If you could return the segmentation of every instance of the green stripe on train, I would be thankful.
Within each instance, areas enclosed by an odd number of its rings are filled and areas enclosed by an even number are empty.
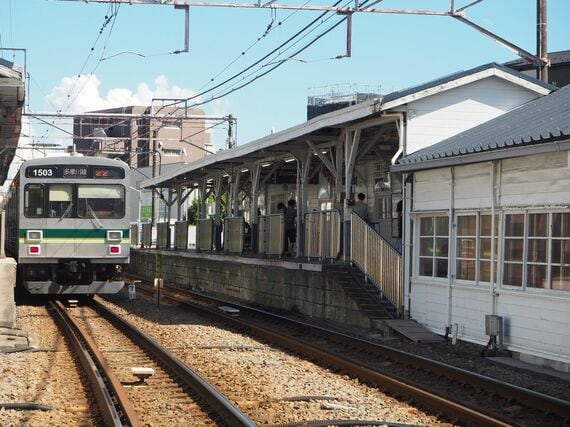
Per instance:
[[[100,229],[96,230],[82,229],[38,229],[34,228],[33,230],[42,230],[44,238],[101,238],[105,239],[107,235],[107,231],[123,231],[123,238],[128,238],[130,235],[130,229],[116,230],[118,229]],[[26,237],[27,229],[20,229],[19,234],[19,238]]]

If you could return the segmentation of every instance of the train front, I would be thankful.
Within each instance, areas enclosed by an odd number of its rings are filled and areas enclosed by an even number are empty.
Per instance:
[[[129,260],[130,249],[128,199],[129,167],[121,161],[84,157],[67,157],[54,159],[37,159],[24,163],[20,172],[20,203],[18,260],[20,284],[32,294],[97,294],[118,292],[124,285],[124,269]]]

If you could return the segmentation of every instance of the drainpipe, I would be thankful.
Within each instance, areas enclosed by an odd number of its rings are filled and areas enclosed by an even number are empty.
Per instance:
[[[398,117],[400,121],[396,122],[396,126],[398,131],[399,139],[399,146],[397,151],[391,159],[391,163],[393,166],[401,154],[405,153],[405,145],[406,137],[405,133],[404,114],[402,113],[397,113],[393,115]],[[384,116],[391,116],[392,114],[388,114]]]
[[[491,256],[490,277],[490,281],[491,303],[492,304],[491,311],[493,315],[497,315],[496,304],[498,295],[496,291],[495,268],[495,230],[496,224],[495,224],[496,194],[495,172],[496,163],[491,161],[491,228],[492,226],[491,235]]]
[[[413,250],[412,243],[412,238],[411,215],[413,207],[413,183],[406,183],[409,176],[414,177],[405,173],[404,173],[402,178],[403,190],[402,213],[401,211],[403,228],[402,232],[403,250],[403,255],[402,259],[403,267],[403,302],[404,308],[403,317],[406,317],[406,306],[409,318],[411,312],[411,263]]]
[[[452,274],[453,268],[453,261],[455,257],[453,233],[454,225],[454,207],[455,167],[450,167],[450,176],[451,180],[450,185],[450,194],[449,217],[449,225],[448,232],[449,236],[448,255],[448,325],[451,329],[452,321],[452,287],[454,280],[454,275]]]

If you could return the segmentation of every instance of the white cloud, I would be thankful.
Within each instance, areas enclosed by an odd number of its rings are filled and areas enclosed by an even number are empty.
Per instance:
[[[134,92],[128,88],[112,88],[105,93],[101,93],[101,82],[95,74],[91,76],[74,76],[62,78],[59,84],[48,94],[46,99],[51,106],[63,112],[83,112],[134,105],[150,105],[153,98],[189,98],[197,95],[195,90],[174,85],[170,85],[166,76],[160,75],[155,78],[152,87],[145,82],[140,82]]]

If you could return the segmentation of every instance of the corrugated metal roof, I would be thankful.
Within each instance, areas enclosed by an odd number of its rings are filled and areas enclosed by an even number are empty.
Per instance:
[[[409,171],[426,168],[425,163],[435,160],[446,159],[465,155],[549,142],[562,138],[570,137],[570,85],[539,99],[531,101],[526,104],[485,123],[404,157],[393,167],[393,171]]]

